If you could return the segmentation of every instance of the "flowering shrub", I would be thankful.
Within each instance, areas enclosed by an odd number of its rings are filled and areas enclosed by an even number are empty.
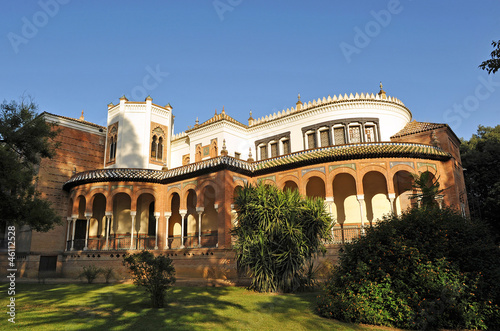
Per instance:
[[[466,220],[451,210],[413,209],[399,217],[395,216],[388,217],[373,228],[368,229],[366,235],[355,242],[345,246],[338,266],[326,284],[326,292],[320,299],[317,309],[322,316],[348,321],[415,329],[444,328],[457,328],[478,329],[497,328],[500,320],[498,284],[500,280],[500,250],[495,244],[488,231],[481,223]]]

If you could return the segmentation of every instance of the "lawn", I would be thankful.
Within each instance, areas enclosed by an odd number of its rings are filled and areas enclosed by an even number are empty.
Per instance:
[[[0,284],[1,302],[4,311],[0,324],[0,330],[12,329],[35,330],[90,330],[94,329],[105,330],[222,330],[373,330],[375,329],[352,324],[348,324],[322,318],[314,314],[314,307],[317,293],[284,294],[280,295],[257,293],[236,287],[175,287],[170,290],[168,297],[168,307],[161,309],[149,309],[149,299],[141,289],[129,284],[106,285],[102,284],[66,284],[62,285],[22,284],[16,286],[16,324],[7,321],[7,284]]]

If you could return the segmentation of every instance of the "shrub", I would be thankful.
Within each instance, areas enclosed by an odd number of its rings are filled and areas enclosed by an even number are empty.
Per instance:
[[[451,209],[426,208],[410,210],[399,217],[393,215],[380,222],[376,227],[367,229],[366,235],[352,244],[346,245],[340,259],[340,263],[327,283],[326,292],[318,304],[318,312],[324,316],[352,322],[358,322],[416,329],[439,328],[458,328],[481,329],[498,327],[499,311],[500,252],[487,228],[480,222],[466,220]]]
[[[102,270],[101,271],[105,279],[106,284],[109,284],[109,281],[113,278],[115,277],[113,268],[112,267],[108,267],[106,268],[102,268]]]
[[[329,230],[332,222],[330,217],[325,211],[323,201],[319,199],[303,199],[297,191],[282,191],[276,187],[260,184],[256,186],[247,185],[241,190],[235,199],[235,208],[238,214],[237,223],[232,232],[236,237],[234,246],[237,253],[238,264],[242,268],[249,268],[252,279],[251,288],[258,291],[273,292],[292,292],[302,288],[312,286],[314,270],[312,264],[308,269],[307,262],[323,248],[322,241],[330,236]]]
[[[164,307],[165,298],[167,289],[175,283],[175,269],[172,264],[172,260],[168,257],[163,255],[154,256],[151,252],[146,251],[141,252],[124,257],[123,263],[130,269],[133,275],[134,284],[138,286],[143,286],[150,296],[153,309]]]
[[[90,284],[93,283],[93,282],[102,271],[103,270],[93,265],[88,265],[90,266],[83,266],[82,268],[82,272],[80,273],[79,278],[83,278],[84,277],[86,278],[88,283]]]

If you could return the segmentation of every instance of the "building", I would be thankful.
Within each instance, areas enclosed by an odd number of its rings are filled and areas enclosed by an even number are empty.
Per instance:
[[[460,142],[448,125],[414,121],[409,109],[398,99],[386,95],[381,86],[378,94],[368,93],[333,96],[302,103],[300,96],[293,107],[259,119],[249,118],[246,125],[229,116],[224,109],[203,123],[198,121],[184,132],[175,135],[173,109],[169,104],[163,107],[154,103],[150,96],[143,102],[129,101],[124,95],[116,105],[108,104],[107,128],[79,119],[44,113],[46,120],[61,130],[58,139],[60,145],[55,158],[42,161],[37,188],[53,203],[64,220],[64,224],[47,233],[25,232],[18,254],[22,276],[35,277],[39,271],[49,271],[68,277],[78,274],[83,265],[94,264],[121,268],[121,256],[135,250],[147,249],[171,255],[179,277],[233,279],[237,277],[236,262],[231,247],[231,229],[237,216],[231,201],[239,188],[246,184],[260,181],[283,188],[298,190],[302,195],[320,197],[325,200],[325,206],[337,222],[331,245],[360,234],[360,227],[372,225],[386,213],[400,213],[411,205],[409,195],[413,193],[411,174],[428,171],[437,176],[442,186],[448,188],[436,203],[454,207],[467,214],[468,210],[459,151]]]

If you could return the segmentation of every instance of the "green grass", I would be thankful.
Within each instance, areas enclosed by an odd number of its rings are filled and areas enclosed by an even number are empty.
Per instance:
[[[171,289],[167,298],[168,306],[162,309],[151,309],[148,297],[143,290],[133,285],[75,284],[54,285],[30,284],[16,284],[16,324],[7,321],[7,284],[0,285],[0,301],[3,312],[0,321],[0,330],[18,329],[29,330],[150,330],[158,329],[165,330],[375,330],[366,327],[325,319],[315,315],[314,310],[317,293],[283,294],[279,295],[252,292],[243,288],[231,287],[175,287]]]

